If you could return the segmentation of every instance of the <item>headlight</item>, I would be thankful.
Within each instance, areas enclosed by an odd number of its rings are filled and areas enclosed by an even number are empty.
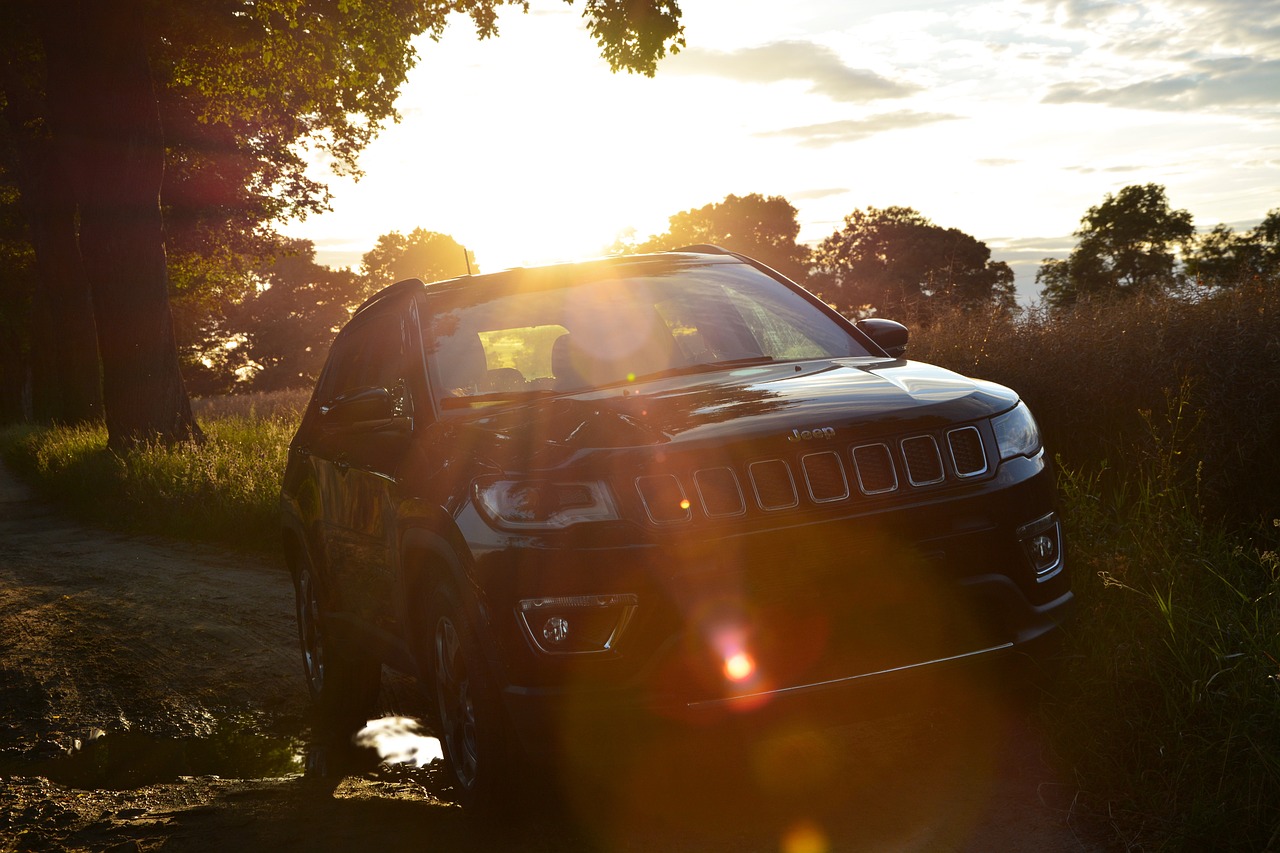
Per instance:
[[[1018,455],[1032,456],[1041,449],[1041,436],[1037,425],[1028,408],[1020,401],[1012,410],[991,420],[1002,461]]]
[[[619,519],[614,502],[606,485],[598,481],[574,482],[557,482],[542,480],[495,480],[478,482],[474,488],[476,504],[488,519],[501,526],[520,529],[562,529],[581,522]]]

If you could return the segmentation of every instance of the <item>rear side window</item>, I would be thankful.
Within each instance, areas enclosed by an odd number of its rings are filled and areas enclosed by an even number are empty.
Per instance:
[[[317,398],[323,403],[358,389],[378,387],[390,390],[403,385],[404,367],[404,328],[399,314],[382,314],[353,322],[335,341],[328,365],[317,392]]]

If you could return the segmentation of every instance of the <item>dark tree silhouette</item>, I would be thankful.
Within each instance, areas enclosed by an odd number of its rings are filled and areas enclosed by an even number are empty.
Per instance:
[[[1037,283],[1042,286],[1042,298],[1051,307],[1067,307],[1086,297],[1108,297],[1145,291],[1167,289],[1176,285],[1176,248],[1187,246],[1194,233],[1191,214],[1185,210],[1174,210],[1169,205],[1164,186],[1155,184],[1126,186],[1114,195],[1108,194],[1102,204],[1088,208],[1075,235],[1080,241],[1067,259],[1046,259],[1037,275]]]
[[[632,246],[620,245],[614,248],[631,252],[662,251],[695,244],[711,244],[742,253],[767,265],[802,284],[807,279],[810,249],[796,241],[799,231],[796,209],[782,196],[767,197],[754,193],[743,196],[729,195],[722,201],[669,216],[669,231]]]
[[[1200,287],[1229,288],[1251,282],[1267,282],[1280,285],[1280,209],[1271,211],[1256,227],[1239,235],[1228,226],[1221,224],[1195,239],[1186,262],[1186,273]]]
[[[480,271],[474,255],[450,236],[418,228],[406,235],[394,231],[379,237],[373,249],[362,256],[362,271],[369,294],[402,279],[419,278],[428,283]]]
[[[41,118],[76,201],[79,249],[93,297],[110,445],[120,448],[151,439],[176,441],[199,436],[178,368],[160,199],[166,158],[158,88],[198,93],[200,121],[235,128],[241,140],[257,140],[277,152],[297,152],[296,144],[308,142],[325,150],[340,170],[356,171],[356,157],[386,120],[395,118],[394,99],[416,57],[410,38],[425,31],[439,38],[450,12],[469,12],[481,38],[496,34],[496,10],[508,0],[462,0],[441,5],[407,1],[324,4],[245,4],[228,0],[123,0],[109,4],[87,0],[10,0],[0,12],[0,42],[5,48],[5,65],[26,61],[25,74],[6,73],[1,80],[7,104],[14,79],[24,84],[45,75],[27,90],[43,97]],[[658,57],[683,45],[677,5],[671,0],[585,0],[584,18],[612,67],[652,74]],[[278,174],[261,174],[264,189],[280,191],[302,177],[301,160],[282,157]]]
[[[964,309],[991,308],[1011,311],[1015,304],[1014,276],[1007,263],[991,260],[987,244],[957,229],[939,227],[914,209],[903,207],[873,208],[855,211],[845,218],[844,227],[826,238],[815,251],[811,282],[815,290],[849,316],[879,315],[924,318],[933,308],[952,307]]]

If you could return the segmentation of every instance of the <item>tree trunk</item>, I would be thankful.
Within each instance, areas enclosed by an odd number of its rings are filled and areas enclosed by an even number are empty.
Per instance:
[[[48,66],[48,99],[54,134],[68,145],[80,215],[79,245],[92,292],[103,371],[103,396],[110,446],[118,449],[153,440],[176,442],[200,437],[180,373],[168,293],[168,282],[159,195],[163,176],[164,150],[157,104],[147,56],[147,21],[143,3],[68,0],[47,3],[43,34]]]
[[[66,180],[47,150],[40,152],[25,152],[25,169],[35,177],[22,185],[24,204],[36,257],[38,284],[33,300],[31,334],[33,378],[33,415],[38,422],[77,423],[102,417],[102,393],[96,328],[89,285],[82,266],[76,231],[75,203]]]

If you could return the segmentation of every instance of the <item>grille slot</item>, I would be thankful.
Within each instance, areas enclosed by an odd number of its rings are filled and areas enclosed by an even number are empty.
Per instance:
[[[854,448],[853,455],[859,487],[864,494],[872,495],[895,491],[898,486],[897,476],[888,446],[882,443],[858,446]]]
[[[949,431],[946,436],[957,475],[962,478],[977,476],[987,472],[987,464],[980,434],[975,427],[970,426]]]
[[[748,471],[757,500],[761,508],[770,511],[792,508],[798,505],[798,497],[790,468],[784,460],[769,460],[749,464]]]
[[[809,494],[814,502],[821,503],[843,500],[849,496],[849,487],[839,455],[834,452],[828,451],[804,456],[801,462]]]
[[[687,521],[691,518],[690,505],[678,480],[674,475],[654,475],[638,477],[635,483],[647,513],[652,521],[659,524]]]
[[[914,436],[901,441],[901,446],[907,469],[908,479],[912,486],[924,486],[943,482],[945,475],[939,450],[933,436]]]
[[[746,508],[741,489],[736,475],[732,469],[727,467],[697,470],[694,475],[694,482],[704,510],[709,517],[725,517],[745,514]]]

